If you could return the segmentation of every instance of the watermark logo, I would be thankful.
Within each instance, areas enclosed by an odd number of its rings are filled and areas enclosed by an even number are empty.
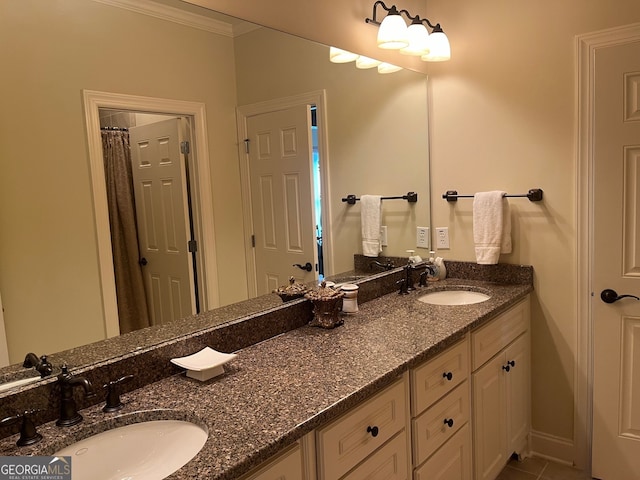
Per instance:
[[[2,456],[0,459],[0,480],[71,480],[71,456],[66,456],[59,457],[55,456],[37,456],[33,457],[23,456]]]

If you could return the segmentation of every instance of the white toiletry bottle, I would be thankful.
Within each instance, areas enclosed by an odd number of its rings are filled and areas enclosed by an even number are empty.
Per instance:
[[[440,279],[439,267],[437,263],[437,259],[434,257],[435,253],[434,251],[430,251],[430,256],[428,262],[432,267],[433,271],[432,275],[431,272],[428,275],[428,280],[431,281],[436,281]]]
[[[442,257],[436,257],[434,261],[434,262],[438,269],[438,278],[443,281],[446,277],[446,267],[444,263],[444,261]]]

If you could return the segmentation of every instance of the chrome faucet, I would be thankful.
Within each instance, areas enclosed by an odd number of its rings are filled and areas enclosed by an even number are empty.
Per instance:
[[[58,376],[58,384],[60,388],[61,395],[60,400],[60,416],[55,425],[62,426],[70,426],[75,425],[81,422],[83,418],[78,412],[76,403],[73,397],[74,387],[81,386],[84,390],[87,397],[95,396],[91,382],[87,379],[83,377],[74,375],[68,371],[68,367],[65,363],[61,368],[61,372]]]
[[[26,354],[25,359],[23,363],[23,368],[30,368],[34,367],[40,374],[42,378],[52,374],[53,370],[52,364],[47,360],[47,356],[45,354],[39,358],[33,353],[30,352]]]

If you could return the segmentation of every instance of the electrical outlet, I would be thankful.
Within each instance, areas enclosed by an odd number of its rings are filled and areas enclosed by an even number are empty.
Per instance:
[[[436,243],[437,249],[449,249],[450,245],[448,227],[436,227]]]
[[[422,248],[429,249],[429,227],[417,227],[417,232],[416,245],[418,248]]]
[[[381,226],[380,233],[381,246],[388,246],[387,237],[387,226]]]

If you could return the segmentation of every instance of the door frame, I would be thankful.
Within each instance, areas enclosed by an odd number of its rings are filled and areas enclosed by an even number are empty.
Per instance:
[[[593,179],[595,130],[594,105],[595,77],[595,54],[598,49],[626,44],[640,41],[640,23],[628,25],[577,36],[575,42],[576,60],[576,150],[577,182],[576,189],[577,215],[577,307],[577,362],[574,381],[574,398],[575,402],[574,421],[574,463],[590,475],[592,454],[593,376],[593,314],[591,306],[592,298],[594,248],[593,243],[594,226],[593,221]]]
[[[83,98],[95,219],[100,281],[106,338],[120,335],[117,305],[105,177],[100,126],[99,108],[105,108],[194,117],[193,125],[195,160],[191,186],[193,194],[196,237],[200,254],[200,269],[203,275],[199,275],[199,284],[203,292],[201,306],[202,311],[219,306],[219,300],[212,195],[210,178],[208,141],[205,110],[204,103],[104,92],[88,90],[83,90]],[[199,177],[206,181],[198,181]]]
[[[246,150],[244,142],[248,135],[247,118],[253,116],[299,106],[312,104],[317,106],[316,117],[318,128],[318,147],[320,159],[322,219],[332,219],[330,210],[329,159],[328,137],[326,107],[326,90],[318,90],[310,92],[256,103],[237,107],[238,154],[240,161],[240,171],[243,212],[244,236],[244,244],[246,259],[246,269],[249,299],[257,296],[257,286],[255,252],[251,238],[253,231],[253,214],[251,206],[251,197],[249,167],[249,155]],[[332,247],[332,233],[330,222],[323,220],[322,230],[324,266],[325,276],[333,274],[334,269]]]

